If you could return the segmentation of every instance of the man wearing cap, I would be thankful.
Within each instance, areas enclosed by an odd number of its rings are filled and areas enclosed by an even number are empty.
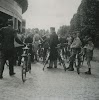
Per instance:
[[[0,38],[1,36],[0,41],[1,45],[0,52],[0,79],[4,78],[3,77],[4,66],[7,59],[9,62],[9,75],[11,76],[15,74],[14,71],[14,41],[15,37],[17,37],[17,30],[16,32],[13,28],[13,20],[9,19],[11,20],[8,20],[7,24],[9,25],[0,29]],[[16,42],[21,43],[18,39],[16,40],[18,41]]]
[[[52,68],[54,63],[54,67],[57,68],[57,64],[58,52],[56,46],[57,48],[58,40],[58,36],[55,31],[55,28],[53,27],[50,28],[51,35],[50,36],[50,41],[49,39],[50,43],[49,42],[50,46],[50,55],[49,60],[50,58],[50,63],[48,68]]]

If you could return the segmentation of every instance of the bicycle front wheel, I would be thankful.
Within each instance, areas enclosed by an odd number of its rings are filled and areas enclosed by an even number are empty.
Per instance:
[[[23,61],[22,70],[22,81],[25,82],[26,80],[26,61]]]
[[[77,73],[80,74],[80,71],[81,61],[78,60],[78,63],[76,69],[77,67]]]

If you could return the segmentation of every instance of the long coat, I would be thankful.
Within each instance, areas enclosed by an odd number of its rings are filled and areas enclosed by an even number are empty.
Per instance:
[[[52,33],[50,36],[50,57],[49,57],[51,61],[57,60],[58,56],[58,52],[56,46],[57,48],[58,41],[58,37],[56,33]]]
[[[14,41],[15,35],[15,31],[12,27],[8,26],[6,27],[2,27],[4,28],[0,29],[0,33],[1,39],[0,38],[1,45],[1,49],[4,50],[9,50],[14,49]]]

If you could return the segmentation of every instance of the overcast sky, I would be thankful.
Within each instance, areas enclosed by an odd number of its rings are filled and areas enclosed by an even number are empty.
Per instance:
[[[70,25],[70,21],[74,14],[75,13],[77,12],[77,9],[81,2],[81,0],[28,0],[29,4],[28,6],[28,10],[23,14],[23,18],[26,19],[26,28],[32,28],[49,29],[51,27],[56,27],[57,30],[59,28],[59,26],[64,25]]]

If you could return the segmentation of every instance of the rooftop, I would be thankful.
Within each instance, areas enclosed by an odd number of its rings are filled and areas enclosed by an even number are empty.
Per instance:
[[[28,0],[15,0],[22,8],[22,13],[23,13],[27,10],[28,6]]]

